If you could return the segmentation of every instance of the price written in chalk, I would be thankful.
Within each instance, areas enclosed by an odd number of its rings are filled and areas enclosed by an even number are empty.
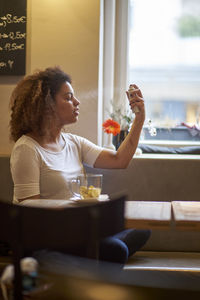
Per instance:
[[[25,23],[26,21],[26,16],[20,16],[20,17],[7,13],[9,14],[3,15],[5,16],[0,16],[0,27],[5,27],[9,24]]]
[[[12,43],[6,43],[2,48],[0,45],[0,51],[11,51],[24,50],[24,43],[20,44]]]
[[[0,39],[8,39],[12,40],[21,39],[25,39],[26,37],[26,33],[22,33],[19,31],[15,32],[3,33],[0,33]]]
[[[9,60],[6,62],[1,61],[3,62],[0,61],[0,69],[3,68],[9,67],[11,70],[13,67],[14,61],[13,60]]]
[[[15,1],[7,0],[0,0],[0,76],[14,75],[24,75],[26,71],[26,43],[27,35],[26,31],[27,15],[27,0],[13,0]]]

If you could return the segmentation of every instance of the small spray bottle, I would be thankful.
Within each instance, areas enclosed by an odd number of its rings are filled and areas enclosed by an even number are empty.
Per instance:
[[[134,96],[134,93],[133,93],[135,89],[133,85],[131,83],[128,90],[129,97],[129,101],[131,101]],[[134,113],[138,113],[139,111],[139,109],[136,105],[133,110]]]

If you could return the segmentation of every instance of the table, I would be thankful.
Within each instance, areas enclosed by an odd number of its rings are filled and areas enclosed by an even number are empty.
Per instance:
[[[55,199],[27,199],[20,202],[19,205],[26,206],[36,207],[52,209],[62,209],[71,206],[76,206],[81,204],[82,205],[86,205],[94,203],[98,203],[100,201],[105,201],[109,200],[109,196],[106,194],[101,194],[98,199],[90,199],[80,200],[76,198],[70,198],[69,200]]]
[[[148,201],[127,201],[125,207],[125,224],[126,228],[130,228],[153,229],[168,229],[170,228],[171,220],[171,203],[169,202],[162,202],[154,201],[156,202]]]
[[[174,230],[195,231],[200,231],[200,202],[194,201],[177,201],[167,202],[131,201],[127,201],[125,209],[125,224],[126,228],[151,229],[156,230],[165,229],[170,230],[170,229]]]
[[[19,205],[26,206],[35,207],[55,209],[62,209],[66,207],[72,206],[74,205],[74,201],[69,200],[65,200],[47,199],[26,199],[28,200],[23,200],[23,201],[19,203]]]
[[[176,229],[185,230],[191,230],[196,231],[200,230],[200,202],[192,201],[173,201],[172,204],[173,218],[175,225]]]

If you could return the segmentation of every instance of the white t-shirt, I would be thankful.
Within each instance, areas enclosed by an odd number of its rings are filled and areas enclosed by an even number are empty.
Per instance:
[[[28,136],[24,135],[15,143],[11,156],[11,171],[14,184],[14,197],[13,202],[17,203],[19,199],[27,198],[36,195],[40,194],[40,197],[46,199],[68,199],[71,195],[68,186],[68,179],[69,179],[83,173],[84,171],[83,163],[88,165],[93,166],[98,156],[103,149],[103,148],[96,145],[82,137],[65,133],[61,133],[65,141],[65,145],[61,152],[54,152],[41,147],[35,140]]]

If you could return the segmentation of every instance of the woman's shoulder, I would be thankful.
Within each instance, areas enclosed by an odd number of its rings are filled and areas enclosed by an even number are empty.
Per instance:
[[[103,148],[97,145],[86,138],[81,136],[69,133],[62,133],[64,134],[64,138],[66,142],[66,144],[70,144],[71,143],[76,144],[79,148],[87,150],[90,148],[91,149],[98,149],[98,151],[103,149]]]
[[[84,138],[75,134],[67,133],[62,133],[63,136],[66,142],[71,143],[69,142],[74,143],[81,143]]]
[[[38,146],[37,142],[33,139],[30,137],[26,135],[24,135],[20,137],[15,143],[14,148],[13,146],[13,151],[18,150],[16,149],[20,150],[19,149],[23,151],[23,149],[29,149],[36,150],[36,149]]]
[[[16,161],[31,162],[36,159],[38,162],[39,156],[39,152],[37,151],[37,147],[36,143],[32,139],[25,135],[24,135],[18,139],[15,144],[12,150],[10,159],[11,165],[14,165]]]

